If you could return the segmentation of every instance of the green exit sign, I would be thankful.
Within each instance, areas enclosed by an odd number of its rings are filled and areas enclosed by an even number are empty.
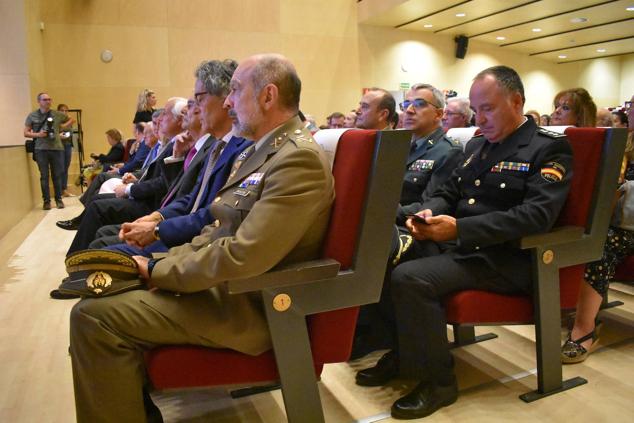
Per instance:
[[[408,90],[410,87],[410,83],[406,82],[401,82],[400,85],[400,89],[403,90]]]

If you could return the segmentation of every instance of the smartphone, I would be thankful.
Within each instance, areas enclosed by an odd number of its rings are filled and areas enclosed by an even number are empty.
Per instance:
[[[426,220],[420,216],[415,214],[410,214],[405,216],[408,218],[410,218],[417,223],[423,224],[427,224]]]

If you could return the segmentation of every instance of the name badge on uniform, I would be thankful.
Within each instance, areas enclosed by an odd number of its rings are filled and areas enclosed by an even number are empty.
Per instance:
[[[424,160],[420,159],[422,160],[417,160],[411,164],[409,170],[417,171],[430,170],[432,169],[435,161],[433,160]]]
[[[250,191],[246,189],[242,188],[237,188],[233,193],[236,195],[243,197],[247,197],[250,193]]]
[[[245,188],[251,185],[258,185],[261,181],[262,178],[264,174],[262,173],[253,173],[247,177],[239,186],[241,188]]]
[[[523,172],[528,172],[530,168],[530,163],[529,163],[503,161],[493,166],[490,171],[493,172],[502,172],[502,170],[507,170]]]

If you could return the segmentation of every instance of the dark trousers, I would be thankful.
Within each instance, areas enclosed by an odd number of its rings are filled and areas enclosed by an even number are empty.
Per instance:
[[[105,225],[127,222],[132,221],[153,211],[153,208],[145,202],[119,198],[103,198],[91,202],[86,209],[80,225],[75,237],[67,253],[68,254],[88,248],[91,243],[95,238],[98,229]]]
[[[35,157],[40,173],[40,180],[43,202],[50,202],[49,177],[49,168],[54,187],[55,197],[56,200],[61,200],[62,196],[62,184],[63,150],[35,150]]]
[[[461,290],[474,289],[485,290],[505,294],[518,293],[518,288],[499,274],[480,258],[461,258],[452,250],[439,255],[417,259],[400,264],[394,269],[391,275],[388,288],[392,299],[394,321],[398,338],[397,348],[400,361],[400,372],[403,377],[434,381],[444,385],[453,381],[453,362],[447,339],[446,316],[443,302],[446,296]],[[527,269],[518,269],[518,271],[529,271],[527,262]]]
[[[68,186],[68,173],[72,157],[73,146],[71,142],[63,142],[64,148],[63,166],[62,173],[62,180],[61,182],[62,190],[65,190]]]

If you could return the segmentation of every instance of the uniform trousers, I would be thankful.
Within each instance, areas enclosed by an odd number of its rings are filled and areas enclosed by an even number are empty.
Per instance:
[[[143,392],[148,387],[143,355],[145,351],[159,345],[189,344],[215,348],[220,346],[203,337],[189,332],[185,328],[146,304],[143,298],[160,295],[166,303],[180,302],[184,313],[188,310],[187,303],[200,293],[177,296],[169,293],[137,290],[113,296],[94,299],[83,299],[72,308],[70,322],[70,339],[77,422],[103,423],[148,422],[147,414],[153,411]],[[203,315],[196,319],[211,318]]]
[[[153,211],[155,209],[145,202],[119,198],[104,198],[92,202],[86,209],[80,225],[68,251],[66,255],[88,248],[90,244],[95,238],[96,233],[99,228],[105,225],[132,221]]]
[[[444,300],[448,295],[462,290],[473,289],[485,290],[505,294],[518,293],[518,288],[493,269],[483,259],[461,257],[453,251],[448,251],[439,255],[415,259],[398,265],[391,274],[389,287],[392,303],[398,342],[397,348],[400,365],[400,372],[402,377],[436,382],[442,384],[450,384],[453,380],[453,362],[448,343]]]

